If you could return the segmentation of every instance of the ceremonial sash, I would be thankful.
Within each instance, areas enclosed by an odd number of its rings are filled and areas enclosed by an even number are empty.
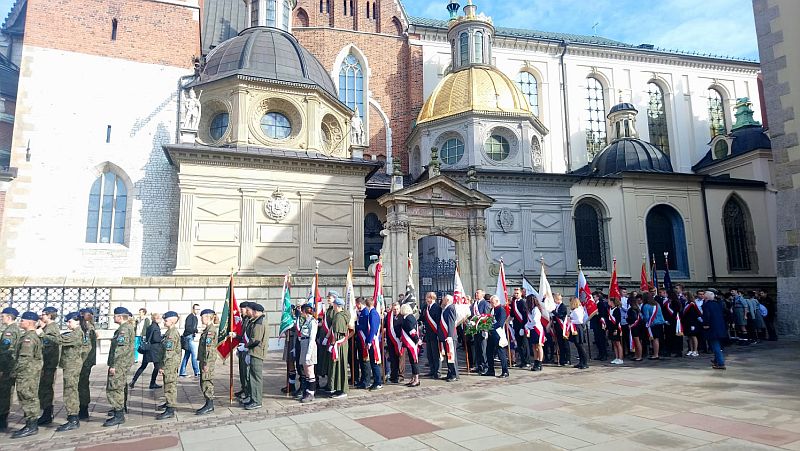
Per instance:
[[[516,299],[512,299],[511,305],[511,309],[513,312],[514,316],[518,322],[523,322],[523,318],[518,308]]]
[[[671,308],[670,303],[671,303],[669,299],[667,297],[663,303],[664,308],[668,314],[670,318],[674,318],[676,316],[676,312],[674,312]]]
[[[358,337],[361,344],[362,354],[362,358],[366,359],[367,358],[369,357],[368,352],[368,347],[366,341],[366,337],[363,331],[358,331]]]
[[[376,364],[380,364],[382,362],[381,355],[380,335],[376,334],[372,342],[369,346],[372,351],[374,360]]]
[[[686,307],[684,309],[684,315],[688,315],[689,311],[693,309],[696,310],[698,316],[702,316],[702,313],[700,309],[695,302],[689,302],[691,303],[687,303]]]
[[[340,346],[347,340],[347,336],[345,335],[344,337],[336,341],[328,347],[328,349],[331,355],[332,360],[334,361],[338,361],[339,351]]]
[[[545,336],[544,329],[542,326],[537,324],[538,325],[534,325],[534,329],[538,332],[538,344],[540,345],[544,345],[545,340]]]
[[[618,334],[621,334],[621,325],[618,324],[613,315],[614,310],[618,309],[615,306],[615,308],[609,311],[608,318],[610,323],[613,328],[617,329]]]
[[[676,312],[675,316],[676,318],[676,336],[683,336],[684,333],[680,315],[681,314]]]
[[[408,350],[410,358],[413,363],[417,363],[419,358],[418,353],[419,351],[417,341],[410,335],[404,329],[401,338],[403,343]],[[411,334],[416,335],[416,331],[412,330]]]
[[[556,317],[556,321],[559,325],[561,329],[562,333],[562,337],[566,339],[569,338],[569,332],[570,334],[568,322],[563,320],[559,317]]]
[[[472,310],[473,316],[481,315],[478,309],[478,302],[480,301],[476,301],[472,306]]]
[[[387,329],[389,329],[389,333],[388,335],[390,343],[395,350],[397,355],[401,354],[402,348],[400,338],[396,334],[394,327],[394,315],[388,312],[387,317]]]
[[[433,332],[438,334],[438,328],[436,322],[433,321],[430,315],[430,312],[428,308],[425,312],[425,317],[426,323],[428,326]]]
[[[322,345],[326,345],[333,340],[328,339],[332,339],[332,332],[327,322],[327,315],[323,314],[321,319],[320,324],[323,330],[325,336],[324,336],[322,341]]]
[[[648,320],[646,325],[650,339],[653,339],[654,337],[653,333],[651,328],[656,318],[658,312],[659,306],[657,303],[653,306],[653,311],[650,316]]]
[[[634,349],[634,333],[636,326],[637,328],[640,322],[641,318],[641,317],[637,315],[637,319],[636,320],[633,324],[629,325],[629,349]]]
[[[448,363],[455,363],[455,351],[453,339],[452,337],[447,337],[445,342],[440,342],[440,354],[445,357]]]

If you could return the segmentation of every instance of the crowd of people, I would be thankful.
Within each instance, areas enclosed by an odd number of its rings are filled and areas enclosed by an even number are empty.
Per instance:
[[[349,389],[382,390],[385,383],[417,387],[421,385],[420,357],[424,356],[428,367],[424,377],[454,382],[459,380],[460,353],[465,353],[466,371],[488,377],[509,378],[509,366],[541,372],[545,364],[588,369],[590,358],[616,365],[672,357],[699,357],[701,353],[713,353],[712,368],[725,370],[724,346],[731,343],[748,344],[763,340],[775,340],[775,303],[763,292],[701,290],[691,293],[678,284],[674,289],[652,289],[641,292],[620,290],[620,296],[609,299],[601,292],[594,292],[590,298],[565,300],[556,292],[551,309],[537,295],[527,295],[522,287],[515,288],[507,301],[479,290],[456,301],[453,296],[428,293],[420,306],[407,294],[383,307],[372,298],[357,297],[352,309],[336,291],[330,291],[322,302],[305,301],[292,309],[293,325],[283,330],[286,385],[280,390],[306,404],[321,394],[338,399],[346,397]],[[206,403],[194,412],[200,416],[214,411],[214,370],[224,342],[239,344],[231,353],[237,355],[240,389],[234,394],[245,410],[261,409],[263,400],[263,367],[269,343],[268,324],[264,306],[254,302],[240,303],[241,328],[224,335],[216,311],[194,305],[179,333],[177,312],[151,313],[141,308],[136,317],[123,306],[112,310],[116,327],[109,348],[106,395],[111,408],[103,427],[125,423],[128,393],[151,362],[153,366],[148,388],[163,389],[165,402],[159,406],[158,421],[174,417],[177,404],[177,382],[191,364]],[[89,377],[96,360],[97,335],[94,322],[97,312],[88,308],[64,316],[65,332],[58,327],[58,310],[48,306],[40,312],[20,312],[9,306],[0,315],[0,430],[6,430],[13,388],[24,413],[24,426],[12,434],[13,439],[37,434],[39,426],[53,423],[54,384],[57,367],[63,369],[63,398],[67,420],[55,430],[61,432],[80,428],[80,420],[89,419]],[[140,356],[142,362],[128,383],[129,372]],[[411,366],[411,378],[405,381],[407,366]]]

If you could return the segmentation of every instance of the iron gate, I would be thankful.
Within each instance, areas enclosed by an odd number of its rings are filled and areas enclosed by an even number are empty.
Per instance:
[[[419,275],[419,279],[420,295],[418,299],[424,300],[426,292],[435,292],[439,300],[446,294],[452,294],[454,286],[454,279],[456,267],[456,260],[452,259],[441,259],[437,258],[433,261],[425,262],[420,262]]]
[[[108,329],[110,310],[110,288],[29,287],[0,287],[0,305],[17,309],[21,313],[27,311],[41,312],[44,307],[49,306],[57,308],[59,312],[58,323],[60,327],[64,327],[63,321],[65,315],[83,308],[94,308],[99,313],[94,317],[98,329]]]

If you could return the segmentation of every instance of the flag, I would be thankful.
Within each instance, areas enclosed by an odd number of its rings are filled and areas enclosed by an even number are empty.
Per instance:
[[[351,259],[347,275],[344,300],[345,304],[345,309],[349,314],[349,327],[353,329],[357,318],[355,303],[355,295],[353,283],[353,272],[352,259]]]
[[[408,274],[406,287],[408,292],[409,291],[413,291],[414,287],[413,280],[413,263],[412,258],[410,253],[409,255],[407,265]]]
[[[319,290],[319,278],[318,261],[317,266],[310,290],[308,298],[308,303],[313,303],[315,312],[317,317],[321,317],[324,313],[323,308],[322,298],[321,294]]]
[[[375,307],[381,315],[385,310],[385,304],[383,292],[382,281],[382,260],[380,257],[375,268],[375,283],[373,297],[375,303]]]
[[[541,268],[540,280],[539,293],[539,301],[544,307],[547,312],[552,312],[556,308],[551,288],[546,276],[546,273],[544,261],[542,259]]]
[[[454,288],[453,290],[454,304],[467,304],[464,289],[459,273],[458,268],[457,264],[454,277]]]
[[[613,269],[612,276],[609,289],[609,299],[621,299],[621,296],[618,283],[617,275],[616,262],[616,258],[613,261]]]
[[[640,290],[643,292],[648,291],[651,285],[650,284],[650,280],[649,282],[648,277],[646,269],[646,265],[645,261],[643,261],[641,270],[640,281]]]
[[[651,287],[658,289],[658,279],[655,255],[653,254],[651,265],[651,279],[652,283]]]
[[[667,291],[673,290],[672,289],[672,284],[669,269],[668,257],[666,255],[665,258],[665,272],[663,281],[664,287]]]
[[[280,329],[279,335],[283,335],[288,330],[294,326],[294,318],[292,314],[292,306],[290,290],[291,290],[290,275],[286,274],[285,276],[282,294],[283,304],[283,310],[281,318]]]
[[[225,303],[220,321],[217,349],[224,360],[240,343],[240,338],[243,334],[242,329],[242,320],[237,301],[235,297],[233,276],[231,274],[229,285],[227,290]],[[229,332],[234,332],[237,338],[229,339]]]
[[[534,289],[532,285],[523,274],[522,279],[522,287],[525,291],[527,296],[528,295],[533,295],[538,298],[539,298],[539,293]]]
[[[582,302],[584,302],[587,300],[592,299],[592,293],[587,280],[581,268],[579,268],[579,272],[576,287],[576,292],[575,296]]]
[[[500,300],[501,305],[506,305],[508,298],[508,292],[507,288],[505,275],[504,264],[502,259],[500,259],[500,263],[497,282],[496,291],[496,295]]]

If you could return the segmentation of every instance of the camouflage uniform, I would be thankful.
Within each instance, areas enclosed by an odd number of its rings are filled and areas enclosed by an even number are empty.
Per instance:
[[[22,334],[22,330],[18,327],[17,323],[13,323],[5,327],[0,338],[0,416],[7,416],[10,410],[10,406],[12,391],[15,385],[15,381],[13,372],[16,356],[16,348],[18,340]]]
[[[211,322],[205,329],[200,338],[198,353],[198,358],[201,371],[200,385],[203,395],[206,400],[213,400],[214,396],[214,387],[213,383],[214,369],[218,357],[218,353],[216,348],[217,342],[218,328]]]
[[[17,396],[22,408],[26,422],[36,421],[40,413],[38,395],[38,390],[42,368],[42,343],[35,331],[25,331],[17,342],[15,353],[14,377],[16,378],[17,390]]]
[[[175,408],[177,404],[177,383],[178,373],[181,357],[181,338],[176,325],[174,325],[167,330],[163,338],[162,343],[163,350],[162,354],[161,367],[163,370],[163,387],[167,406]]]
[[[60,353],[60,330],[56,323],[52,322],[45,326],[41,337],[43,362],[41,378],[38,390],[38,395],[41,409],[52,408],[54,395],[54,380],[59,361]]]
[[[118,327],[113,336],[107,362],[109,368],[115,368],[114,375],[108,374],[106,392],[108,400],[113,410],[120,411],[124,409],[127,392],[127,376],[134,359],[135,329],[131,321],[125,321]]]
[[[59,365],[63,370],[63,399],[67,415],[78,415],[79,411],[78,388],[79,380],[82,367],[83,357],[82,353],[83,349],[84,341],[88,342],[82,329],[79,327],[74,330],[65,333],[61,339],[61,353]]]
[[[79,390],[79,400],[81,408],[88,408],[90,401],[90,397],[89,380],[92,368],[96,363],[96,343],[97,337],[94,324],[93,322],[86,322],[85,338],[83,352],[83,365],[81,370],[78,388]]]

